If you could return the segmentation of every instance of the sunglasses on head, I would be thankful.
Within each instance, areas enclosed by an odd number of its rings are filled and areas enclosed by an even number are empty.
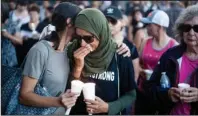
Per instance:
[[[192,29],[196,32],[198,33],[198,25],[193,25],[193,26],[189,24],[183,24],[180,26],[180,30],[183,32],[188,32]]]
[[[88,44],[93,42],[94,41],[94,37],[96,37],[92,35],[90,36],[81,36],[76,34],[75,36],[74,34],[75,39],[77,39],[81,41],[82,41],[82,38],[87,44],[88,42]]]

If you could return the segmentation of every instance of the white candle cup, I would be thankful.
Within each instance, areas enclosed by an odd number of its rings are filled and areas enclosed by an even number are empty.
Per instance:
[[[78,80],[73,80],[71,83],[71,92],[77,94],[77,97],[81,95],[80,94],[83,88],[84,84],[82,81]],[[71,108],[68,108],[65,113],[65,115],[69,115],[69,114],[71,110]]]
[[[71,83],[71,92],[74,93],[79,94],[76,96],[80,96],[80,94],[83,88],[84,84],[82,81],[78,80],[73,80]]]
[[[149,80],[153,72],[152,70],[146,69],[144,71],[146,74],[146,79]]]
[[[85,99],[94,100],[95,100],[95,83],[85,83],[83,89],[83,94]],[[92,115],[90,112],[89,115]]]
[[[182,93],[183,91],[184,93],[184,89],[190,88],[190,85],[186,83],[180,83],[179,82],[178,87]]]
[[[189,84],[185,83],[179,83],[178,86],[178,88],[182,89],[189,88],[191,86]]]
[[[95,100],[95,83],[85,83],[83,89],[83,94],[85,99],[94,100]]]

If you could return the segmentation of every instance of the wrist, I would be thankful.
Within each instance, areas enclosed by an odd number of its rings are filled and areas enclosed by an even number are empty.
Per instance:
[[[82,72],[82,68],[74,68],[72,74],[73,77],[76,78],[80,78],[81,72]]]
[[[107,103],[105,103],[104,113],[108,113],[109,109],[109,104]]]
[[[56,97],[57,105],[57,107],[64,107],[64,106],[62,102],[62,98],[59,96],[60,97]]]

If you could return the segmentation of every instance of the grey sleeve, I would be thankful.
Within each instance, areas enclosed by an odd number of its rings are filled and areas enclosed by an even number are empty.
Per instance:
[[[27,56],[23,71],[23,75],[26,76],[33,77],[31,78],[39,79],[39,78],[43,72],[44,71],[44,67],[46,56],[43,51],[42,53],[39,49],[35,48],[34,48],[30,49],[30,50]]]

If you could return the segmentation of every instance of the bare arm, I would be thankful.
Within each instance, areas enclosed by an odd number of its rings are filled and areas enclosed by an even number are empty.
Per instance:
[[[137,82],[141,68],[139,62],[139,58],[137,58],[133,60],[132,61],[134,67],[135,77],[135,81],[137,84]]]
[[[11,35],[11,34],[5,31],[1,33],[10,40],[11,40],[11,42],[15,45],[22,45],[23,44],[23,40],[19,33],[14,34],[16,35]]]
[[[135,35],[134,42],[135,45],[138,51],[139,52],[140,52],[140,48],[144,38],[144,31],[141,29],[137,31]]]
[[[35,93],[34,94],[34,89],[38,80],[27,76],[26,75],[23,79],[21,88],[20,92],[20,96],[19,99],[21,104],[32,106],[41,107],[59,107],[64,106],[61,103],[61,97],[47,97],[41,96]]]
[[[133,43],[133,36],[132,31],[133,29],[131,25],[129,25],[128,28],[128,40]]]

